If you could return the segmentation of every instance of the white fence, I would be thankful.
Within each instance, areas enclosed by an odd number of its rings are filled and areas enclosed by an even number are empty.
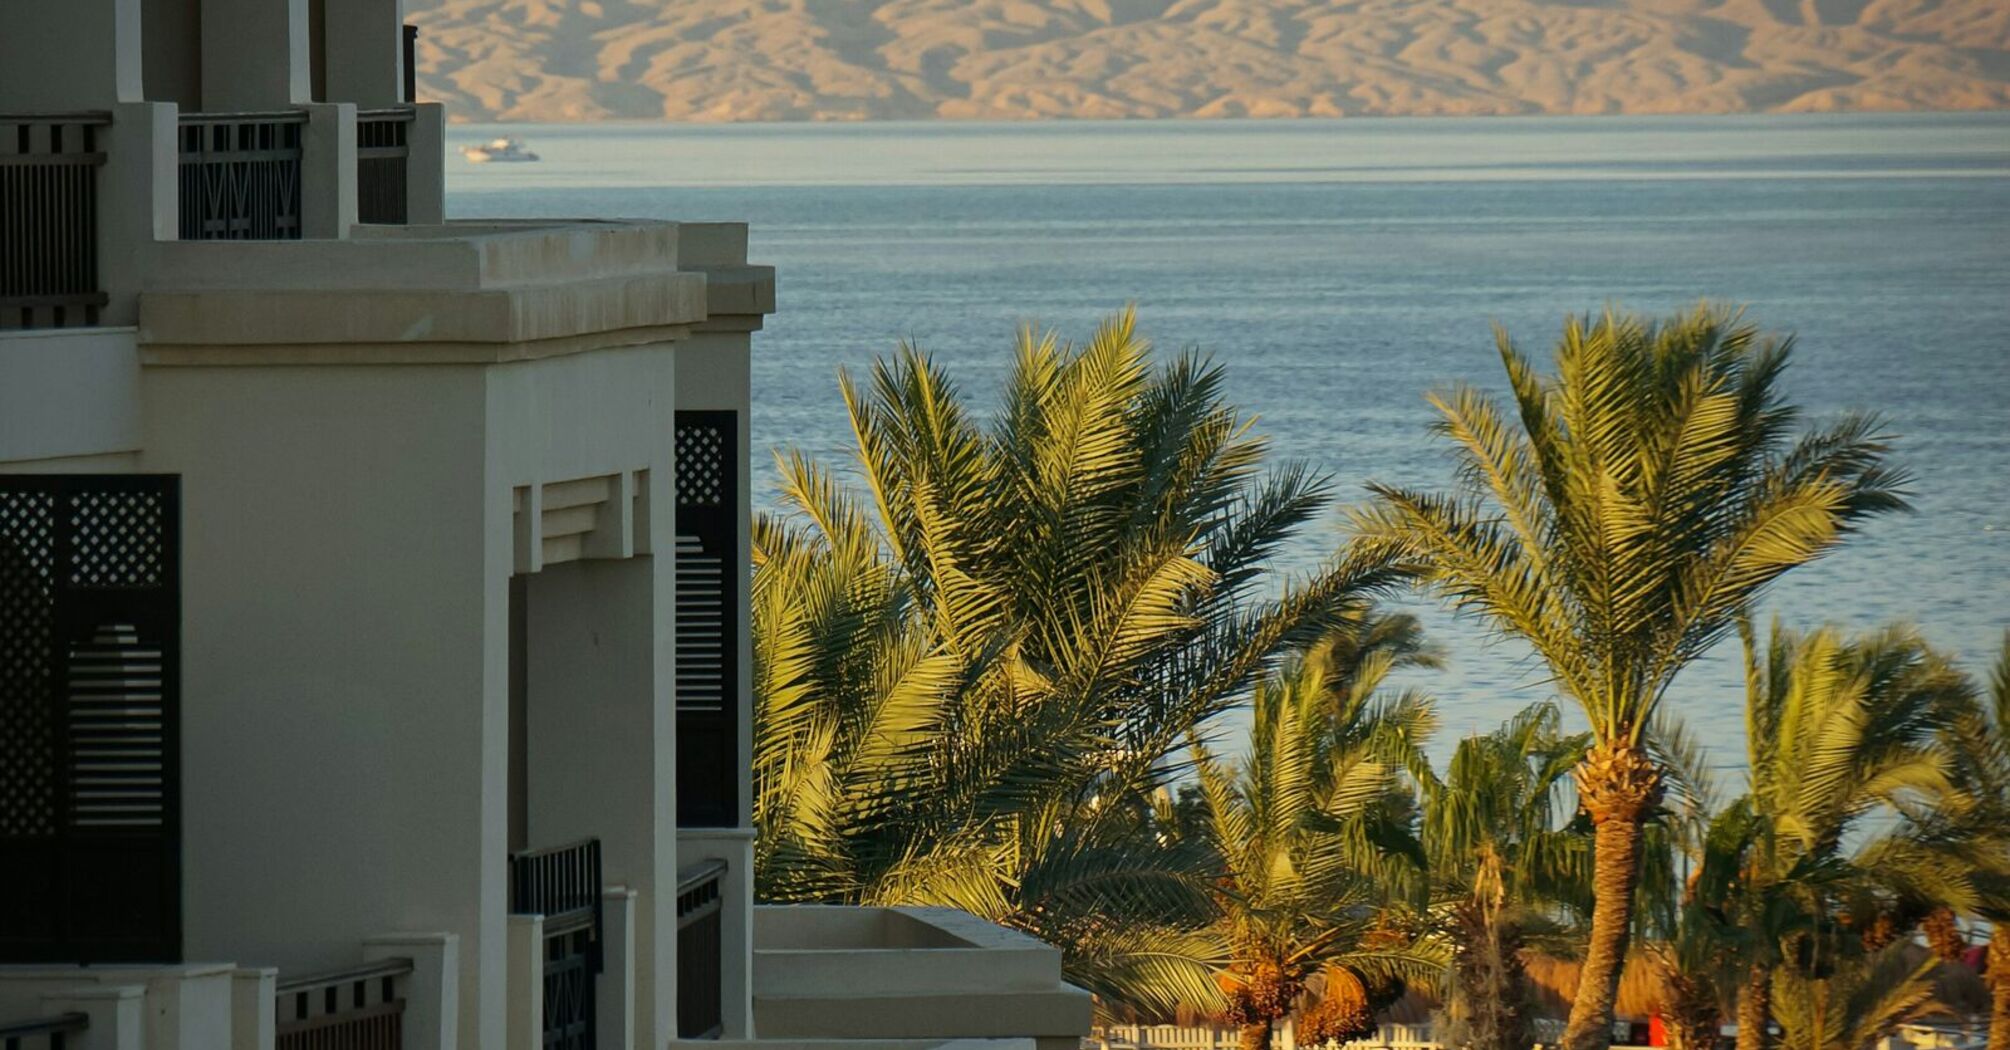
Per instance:
[[[1084,1050],[1240,1050],[1240,1031],[1232,1027],[1162,1025],[1156,1026],[1113,1025],[1096,1027],[1083,1044]],[[1431,1025],[1384,1024],[1371,1039],[1357,1040],[1337,1047],[1330,1043],[1323,1047],[1299,1046],[1291,1020],[1280,1022],[1273,1033],[1272,1050],[1445,1050],[1435,1039]],[[1987,1024],[1909,1024],[1879,1043],[1878,1050],[1980,1050],[1986,1042]],[[1559,1020],[1537,1019],[1538,1037],[1551,1044],[1560,1039],[1563,1023]],[[1613,1050],[1650,1050],[1614,1044]]]
[[[1096,1027],[1084,1042],[1085,1050],[1240,1050],[1240,1031],[1234,1027],[1161,1025],[1157,1026],[1113,1025]],[[1433,1041],[1431,1025],[1380,1025],[1373,1038],[1353,1041],[1337,1047],[1330,1043],[1323,1050],[1443,1050],[1441,1044]],[[1279,1023],[1273,1033],[1272,1050],[1313,1050],[1311,1046],[1301,1047],[1296,1040],[1294,1022],[1287,1020]]]

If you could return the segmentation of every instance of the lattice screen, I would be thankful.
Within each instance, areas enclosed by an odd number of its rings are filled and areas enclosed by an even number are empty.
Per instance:
[[[133,475],[0,475],[0,865],[10,890],[0,896],[0,962],[163,962],[179,960],[178,678],[179,672],[178,485],[173,477]]]
[[[55,495],[49,492],[0,489],[0,837],[51,835],[55,831],[57,784],[55,777],[55,711],[48,702],[55,609],[51,581],[54,561]]]
[[[676,413],[676,620],[675,635],[679,825],[694,827],[734,826],[739,822],[737,751],[739,639],[745,629],[738,606],[739,587],[746,565],[738,534],[740,508],[738,416],[730,411],[680,411]]]

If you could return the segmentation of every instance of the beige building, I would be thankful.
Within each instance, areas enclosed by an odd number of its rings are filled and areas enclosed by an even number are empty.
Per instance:
[[[962,1039],[1059,1050],[1087,1031],[1091,1007],[1046,945],[950,911],[756,907],[751,899],[747,428],[750,342],[774,306],[774,273],[748,261],[744,226],[646,221],[443,221],[441,107],[413,101],[400,0],[8,0],[0,35],[0,1036],[87,1050],[640,1048],[701,1039],[793,1047],[925,1047]]]

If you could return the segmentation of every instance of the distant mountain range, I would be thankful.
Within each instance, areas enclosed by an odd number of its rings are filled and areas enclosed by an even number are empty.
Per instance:
[[[569,121],[635,118],[692,121],[1194,117],[1972,109],[2010,106],[2010,0],[1044,0],[407,0],[420,35],[420,95],[446,102],[454,120]]]

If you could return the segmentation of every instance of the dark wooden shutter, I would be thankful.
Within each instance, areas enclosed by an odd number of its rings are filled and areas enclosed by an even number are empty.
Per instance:
[[[145,475],[0,475],[0,962],[178,962],[181,952],[179,824],[179,511],[177,478]]]
[[[676,592],[675,665],[677,733],[678,824],[684,827],[734,827],[739,823],[737,734],[739,621],[738,594],[745,559],[738,547],[739,469],[738,418],[732,411],[678,411],[675,415],[676,486],[675,551]]]

